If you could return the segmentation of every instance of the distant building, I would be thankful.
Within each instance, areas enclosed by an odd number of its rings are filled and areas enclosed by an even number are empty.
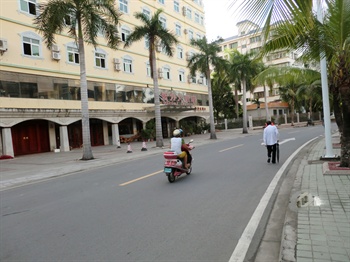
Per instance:
[[[258,53],[263,45],[264,37],[261,29],[255,24],[248,20],[247,20],[237,23],[238,31],[238,35],[227,38],[220,44],[222,51],[220,55],[225,58],[229,58],[225,50],[234,49],[238,50],[240,53],[244,54],[249,52]],[[293,51],[280,50],[270,54],[263,58],[263,63],[268,66],[289,66],[296,65],[297,53]],[[288,114],[288,104],[280,102],[279,91],[277,85],[270,90],[266,87],[268,107],[270,116],[276,116],[284,114]],[[254,118],[265,118],[267,114],[252,101],[258,99],[260,103],[265,102],[264,97],[264,89],[261,85],[255,88],[253,93],[247,92],[247,107],[248,115],[250,115]]]
[[[82,147],[79,53],[74,40],[65,32],[55,37],[56,43],[51,50],[47,49],[41,34],[34,27],[33,20],[38,14],[37,5],[46,0],[14,0],[0,2],[2,13],[0,20],[1,27],[0,44],[0,155],[19,155],[53,151],[57,149],[68,151],[72,148]],[[89,110],[92,146],[107,145],[111,144],[116,145],[120,142],[120,135],[132,136],[140,132],[149,120],[154,119],[153,91],[148,58],[147,41],[141,41],[124,50],[122,42],[116,51],[108,48],[104,38],[100,36],[96,50],[90,45],[85,46],[87,67]],[[163,136],[167,138],[182,119],[186,118],[196,122],[205,121],[209,119],[208,93],[205,79],[199,75],[191,76],[187,67],[187,59],[196,51],[190,44],[191,38],[202,38],[205,34],[203,5],[201,0],[147,1],[114,0],[123,15],[118,26],[121,40],[125,40],[139,22],[132,14],[142,12],[150,16],[161,7],[165,12],[160,17],[164,25],[178,36],[179,44],[174,46],[175,54],[171,59],[162,52],[161,46],[157,50],[157,66],[160,77],[159,81],[162,117]]]

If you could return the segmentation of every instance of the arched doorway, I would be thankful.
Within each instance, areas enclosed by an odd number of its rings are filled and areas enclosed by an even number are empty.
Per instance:
[[[18,124],[12,127],[11,129],[13,144],[14,154],[15,156],[28,154],[32,154],[46,152],[50,151],[49,135],[48,126],[48,121],[44,120],[28,120],[30,121],[25,121]]]

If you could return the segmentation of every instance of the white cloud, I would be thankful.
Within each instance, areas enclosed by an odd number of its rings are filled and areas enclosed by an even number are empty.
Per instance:
[[[206,25],[205,23],[206,29],[206,33],[208,41],[215,40],[219,36],[223,38],[227,38],[232,36],[237,35],[237,29],[236,25],[238,21],[237,18],[237,14],[233,15],[234,10],[229,8],[230,0],[203,0],[205,13]]]

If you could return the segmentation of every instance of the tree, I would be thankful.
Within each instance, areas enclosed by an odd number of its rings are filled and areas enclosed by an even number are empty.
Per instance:
[[[243,133],[248,133],[247,124],[248,119],[247,118],[247,111],[246,98],[247,86],[253,88],[254,86],[252,83],[253,78],[262,70],[263,64],[258,60],[253,58],[253,54],[251,53],[242,54],[235,50],[230,53],[228,68],[228,72],[232,78],[231,79],[233,83],[239,81],[241,84],[243,95],[242,101],[243,103]]]
[[[216,139],[216,137],[214,121],[213,102],[211,84],[211,67],[212,67],[219,71],[225,67],[226,61],[217,54],[221,51],[219,44],[224,40],[220,38],[215,41],[208,43],[207,39],[208,38],[204,37],[200,39],[192,39],[190,43],[200,51],[193,55],[188,62],[188,66],[190,70],[191,75],[195,76],[197,71],[205,75],[208,82],[208,94],[210,117],[210,139]]]
[[[158,9],[152,17],[149,17],[145,14],[141,12],[137,12],[134,17],[138,19],[143,23],[139,26],[136,26],[133,32],[127,38],[125,43],[125,47],[129,47],[131,45],[135,42],[139,41],[145,38],[148,42],[149,46],[149,60],[151,71],[151,77],[153,78],[154,92],[155,115],[156,129],[156,147],[163,147],[164,143],[163,142],[162,127],[161,123],[160,96],[158,80],[158,75],[156,63],[156,51],[157,45],[161,45],[164,51],[168,56],[173,57],[173,51],[172,46],[178,42],[177,38],[168,30],[164,27],[159,19],[160,14],[164,11],[162,9]]]
[[[64,29],[68,28],[68,34],[75,39],[79,51],[81,104],[82,118],[83,148],[83,153],[82,160],[89,160],[93,159],[90,134],[89,113],[88,105],[87,84],[86,67],[84,42],[91,44],[95,47],[97,46],[97,38],[99,33],[103,33],[107,41],[108,46],[113,49],[116,49],[119,42],[117,27],[119,19],[119,15],[114,6],[114,0],[101,0],[97,1],[91,0],[51,0],[46,3],[40,4],[40,15],[34,19],[34,23],[38,31],[42,33],[48,48],[51,48],[55,41],[55,34],[61,33]]]
[[[218,120],[221,115],[225,118],[233,118],[233,114],[234,100],[231,87],[230,88],[230,83],[228,78],[225,74],[225,72],[217,72],[213,74],[212,87],[213,104],[214,110],[214,114]]]
[[[292,126],[294,122],[294,113],[296,104],[300,104],[298,100],[299,97],[297,95],[299,90],[307,84],[316,79],[321,77],[320,76],[319,72],[309,69],[304,68],[288,67],[269,67],[256,76],[253,82],[259,83],[263,83],[267,81],[271,81],[273,78],[275,84],[279,85],[279,88],[282,100],[289,102],[291,113]]]
[[[299,49],[303,51],[304,57],[318,61],[320,56],[325,57],[327,61],[329,85],[330,91],[333,95],[333,106],[337,124],[341,134],[341,167],[350,167],[350,121],[343,121],[350,118],[350,73],[348,69],[350,65],[350,4],[348,0],[330,0],[323,3],[327,5],[324,23],[320,23],[316,18],[312,9],[312,0],[274,0],[264,1],[263,5],[260,0],[247,0],[240,3],[244,11],[243,15],[248,17],[254,21],[264,21],[265,37],[271,27],[271,21],[277,21],[274,26],[275,34],[272,39],[267,42],[264,48],[264,53],[283,48]],[[236,0],[232,0],[233,5],[239,2]]]

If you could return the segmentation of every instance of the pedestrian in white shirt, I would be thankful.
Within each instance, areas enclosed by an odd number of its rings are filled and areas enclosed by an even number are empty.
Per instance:
[[[271,161],[271,153],[272,155],[272,163],[275,164],[276,162],[276,151],[278,140],[278,130],[276,126],[274,125],[272,125],[271,121],[267,121],[266,124],[266,126],[264,130],[263,137],[264,144],[266,145],[267,149],[268,158],[267,162],[270,163]]]

